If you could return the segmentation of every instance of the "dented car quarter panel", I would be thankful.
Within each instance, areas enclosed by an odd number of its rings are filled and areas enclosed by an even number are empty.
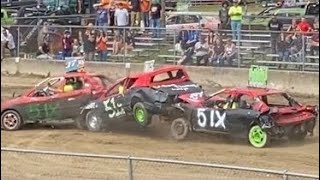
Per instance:
[[[233,134],[241,134],[246,135],[247,131],[251,124],[258,121],[259,113],[256,111],[248,109],[231,109],[209,108],[196,108],[190,107],[192,108],[186,111],[192,111],[191,116],[189,116],[193,130],[197,131],[220,132],[228,133]]]

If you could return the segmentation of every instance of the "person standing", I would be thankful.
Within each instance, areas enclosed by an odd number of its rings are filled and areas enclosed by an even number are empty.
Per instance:
[[[240,1],[241,0],[236,0],[232,1],[234,2],[232,6],[229,10],[228,15],[230,16],[231,22],[232,36],[234,40],[236,40],[240,41],[240,35],[242,20],[242,16],[243,12],[242,11],[242,7],[239,5]]]
[[[73,41],[70,34],[70,31],[66,30],[64,33],[63,39],[62,39],[63,55],[63,59],[65,59],[67,57],[71,57],[72,55],[72,45]]]
[[[144,24],[144,27],[149,27],[149,15],[150,7],[151,5],[150,0],[141,0],[140,5],[141,14],[141,18]]]
[[[103,32],[105,31],[100,31],[99,35],[96,40],[97,50],[98,56],[98,60],[103,61],[107,60],[107,37],[105,33]]]
[[[13,36],[8,29],[4,28],[0,28],[2,29],[1,38],[1,60],[3,60],[4,56],[5,52],[4,54],[5,48],[9,49],[11,57],[15,57],[16,55],[16,47]]]
[[[108,10],[104,8],[100,5],[99,4],[97,11],[97,23],[96,23],[99,28],[100,28],[105,32],[103,33],[107,33],[107,29],[109,21],[109,14]]]
[[[108,9],[109,25],[111,28],[112,26],[111,32],[112,30],[112,34],[114,34],[114,30],[113,26],[115,26],[115,12],[116,8],[113,1],[112,1],[110,5],[110,8]]]
[[[269,29],[271,32],[271,44],[272,54],[275,54],[277,50],[278,41],[283,27],[282,21],[281,23],[274,15],[268,24]]]
[[[120,36],[121,35],[123,35],[124,27],[126,27],[128,25],[129,15],[127,9],[125,9],[122,3],[119,3],[119,7],[117,8],[116,8],[114,16],[115,16],[115,24],[119,29]]]
[[[161,11],[161,5],[157,2],[153,3],[152,2],[150,9],[150,24],[152,28],[153,33],[153,37],[159,38],[160,36],[160,27]]]
[[[140,0],[131,0],[130,2],[132,7],[131,12],[131,27],[133,27],[137,24],[138,27],[140,23]]]
[[[219,11],[220,27],[219,25],[220,32],[222,29],[222,33],[224,31],[225,31],[225,33],[223,34],[227,34],[226,31],[225,30],[229,29],[228,28],[228,26],[230,22],[230,18],[228,14],[229,9],[229,5],[227,1],[225,1],[222,3],[222,7]]]
[[[96,37],[95,32],[92,28],[93,24],[91,23],[88,24],[88,28],[85,32],[84,36],[82,38],[82,34],[80,30],[79,34],[79,38],[82,43],[83,41],[83,49],[85,56],[85,60],[88,61],[92,61],[94,60],[96,44]]]

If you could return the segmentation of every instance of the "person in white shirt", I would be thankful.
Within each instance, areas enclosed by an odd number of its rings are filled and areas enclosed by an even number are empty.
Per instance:
[[[3,60],[4,56],[4,54],[5,48],[9,49],[11,57],[15,57],[16,55],[16,47],[13,36],[9,31],[8,29],[2,28],[1,29],[1,60]]]
[[[123,32],[124,28],[123,27],[127,26],[129,22],[128,19],[129,21],[129,14],[127,10],[127,9],[124,8],[122,3],[120,3],[118,8],[116,8],[114,16],[115,16],[115,25],[118,26],[120,34],[123,35]]]
[[[206,37],[205,36],[201,36],[200,41],[195,44],[195,54],[197,61],[197,65],[198,67],[203,59],[204,63],[203,65],[207,66],[208,65],[209,51],[209,46],[206,40]]]

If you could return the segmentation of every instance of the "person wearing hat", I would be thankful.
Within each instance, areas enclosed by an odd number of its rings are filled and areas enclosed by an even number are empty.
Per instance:
[[[242,7],[238,4],[242,1],[240,0],[233,0],[234,3],[233,4],[230,8],[228,12],[229,17],[230,15],[231,24],[232,36],[235,41],[237,39],[240,40],[240,34],[242,22],[242,16],[243,14]]]
[[[71,57],[72,53],[72,45],[73,41],[71,37],[71,34],[69,30],[65,30],[64,35],[62,40],[63,52],[63,59],[67,57]]]

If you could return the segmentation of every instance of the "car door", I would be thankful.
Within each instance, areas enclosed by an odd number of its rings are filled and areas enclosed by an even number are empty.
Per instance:
[[[166,21],[166,29],[178,29],[179,27],[177,25],[178,16],[169,16]]]
[[[227,116],[227,112],[225,109],[215,108],[195,108],[194,110],[193,108],[192,119],[192,126],[194,131],[205,132],[229,132],[230,126],[229,128],[230,124],[228,121]]]
[[[259,112],[252,110],[252,105],[256,102],[255,98],[250,95],[244,94],[237,94],[235,97],[234,95],[231,103],[233,104],[227,108],[226,109],[226,116],[230,134],[231,133],[236,134],[246,133],[251,123],[256,120],[259,116]]]
[[[29,96],[24,99],[23,102],[26,102],[20,107],[18,107],[19,111],[23,117],[27,120],[33,121],[50,119],[51,118],[55,118],[54,114],[56,113],[57,107],[56,106],[52,106],[52,97],[48,95],[42,96],[37,95],[37,92],[43,91],[44,92],[48,85],[49,84],[56,88],[59,86],[59,82],[63,81],[63,77],[51,77],[53,78],[48,78],[42,81],[38,84],[36,86],[34,91],[29,94]]]
[[[188,27],[192,27],[196,29],[199,29],[200,27],[200,16],[194,15],[183,15],[182,18],[181,26]]]
[[[128,113],[128,103],[126,102],[129,102],[127,94],[129,93],[127,89],[125,89],[125,86],[128,79],[127,78],[117,83],[110,88],[106,94],[106,98],[104,98],[103,103],[102,101],[104,108],[104,114],[105,118],[110,119],[117,120],[122,119],[126,117]]]
[[[16,107],[16,109],[18,109],[22,117],[24,117],[24,120],[27,121],[33,122],[34,121],[41,121],[47,119],[47,117],[51,115],[51,109],[55,109],[57,107],[52,107],[49,105],[51,100],[51,97],[47,96],[43,97],[26,97],[26,99],[24,100],[26,103],[22,105],[19,106],[21,107]]]
[[[70,92],[54,94],[51,98],[52,98],[49,104],[47,105],[51,107],[50,115],[50,119],[55,118],[58,120],[62,120],[68,118],[74,118],[80,115],[81,107],[86,104],[91,100],[91,95],[92,97],[91,91],[88,87],[84,89],[76,90]]]

